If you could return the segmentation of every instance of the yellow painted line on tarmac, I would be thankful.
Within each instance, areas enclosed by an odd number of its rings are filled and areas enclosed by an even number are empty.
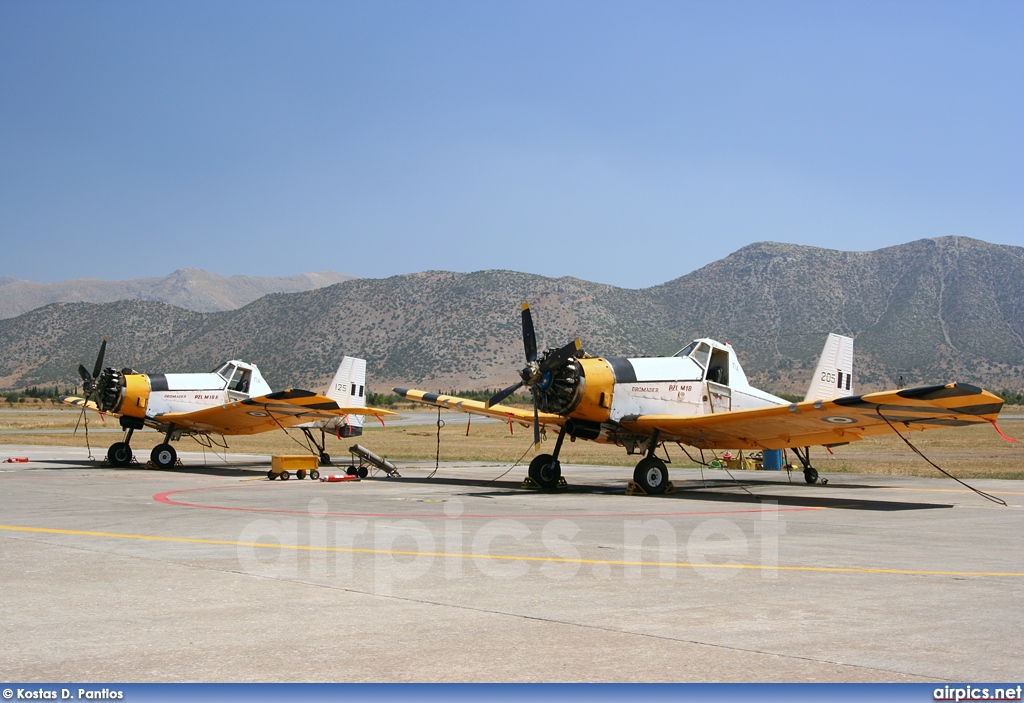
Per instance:
[[[426,556],[444,558],[553,563],[598,564],[613,566],[680,567],[750,570],[770,570],[802,572],[880,574],[901,575],[1010,577],[1024,577],[1024,572],[996,572],[944,571],[842,567],[825,567],[746,564],[720,564],[608,560],[512,555],[490,555],[466,553],[422,552],[417,551],[357,548],[327,547],[234,541],[152,535],[141,535],[33,527],[0,525],[0,530],[7,531],[163,542],[262,548],[317,552],[333,552],[414,556]]]

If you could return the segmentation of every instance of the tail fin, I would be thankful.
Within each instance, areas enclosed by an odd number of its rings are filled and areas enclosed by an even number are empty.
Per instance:
[[[326,393],[327,397],[337,402],[340,407],[366,407],[365,390],[365,380],[366,360],[345,356],[342,360],[334,377]],[[363,415],[350,415],[348,424],[354,428],[363,428]]]
[[[853,383],[853,338],[830,333],[827,338],[820,358],[808,389],[805,401],[826,400],[855,394]]]

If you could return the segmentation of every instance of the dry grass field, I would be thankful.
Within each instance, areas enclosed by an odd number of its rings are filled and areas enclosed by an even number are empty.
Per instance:
[[[1020,438],[1016,444],[1002,440],[989,425],[908,433],[907,438],[935,463],[960,478],[1024,479],[1024,407],[1005,407],[1000,427],[1007,436]],[[467,415],[447,412],[441,415],[446,424],[441,430],[440,461],[481,461],[507,468],[520,459],[527,464],[533,455],[530,429],[515,425],[511,434],[507,425],[473,419],[467,436]],[[812,449],[812,461],[822,474],[853,473],[921,476],[942,476],[895,436],[868,439],[835,449],[833,455],[823,448]],[[81,428],[76,436],[69,433],[79,416],[74,409],[38,403],[0,406],[0,453],[5,444],[85,446],[86,438]],[[355,441],[392,460],[433,460],[437,451],[437,428],[432,425],[382,427],[368,419],[362,438],[339,441],[329,437],[327,449],[337,461],[347,459],[347,448]],[[278,431],[253,436],[225,438],[230,451],[237,453],[272,454],[295,454],[304,452],[305,441],[301,432],[293,429],[288,434]],[[561,458],[565,464],[634,466],[638,457],[628,457],[622,449],[585,441],[565,442]],[[119,434],[94,430],[119,428],[116,421],[109,418],[104,423],[93,413],[89,422],[92,450],[102,456]],[[148,458],[149,450],[162,439],[153,431],[137,432],[132,443],[140,462]],[[696,467],[677,445],[667,447],[672,467]],[[199,451],[201,446],[187,438],[177,444],[181,451]],[[549,452],[554,443],[554,433],[548,433],[541,450]],[[215,451],[207,449],[210,460],[216,460]],[[699,452],[689,448],[691,456],[699,458]]]

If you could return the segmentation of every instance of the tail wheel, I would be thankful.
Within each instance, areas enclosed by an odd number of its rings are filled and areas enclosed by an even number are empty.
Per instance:
[[[647,494],[659,494],[664,492],[668,483],[668,472],[666,464],[660,459],[656,457],[648,457],[641,460],[637,465],[634,472],[634,480]]]
[[[175,466],[177,459],[176,450],[168,443],[158,444],[152,451],[150,458],[153,463],[160,469],[169,469]]]
[[[118,467],[124,467],[129,466],[134,457],[130,446],[125,442],[117,442],[110,446],[107,455],[108,462],[113,466]]]
[[[560,463],[552,455],[546,454],[542,454],[537,456],[531,461],[528,472],[531,479],[543,489],[552,489],[557,487],[561,476],[560,469]]]

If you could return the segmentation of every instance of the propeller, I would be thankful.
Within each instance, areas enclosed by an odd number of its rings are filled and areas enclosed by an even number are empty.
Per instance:
[[[487,402],[487,408],[496,405],[524,386],[530,389],[533,400],[534,420],[534,443],[539,446],[540,440],[539,412],[542,403],[546,411],[565,410],[577,387],[579,378],[578,369],[572,362],[581,351],[581,343],[579,338],[560,348],[550,349],[538,360],[536,337],[529,304],[524,302],[521,309],[524,349],[527,365],[520,372],[521,380],[493,395]]]
[[[94,392],[98,390],[98,380],[103,368],[103,363],[108,337],[104,335],[96,360],[92,374],[89,371],[83,364],[79,363],[78,368],[78,372],[83,381],[83,389],[85,396],[82,411],[76,423],[74,432],[75,434],[86,412],[88,403]],[[87,421],[86,423],[86,433],[87,431]]]

